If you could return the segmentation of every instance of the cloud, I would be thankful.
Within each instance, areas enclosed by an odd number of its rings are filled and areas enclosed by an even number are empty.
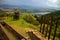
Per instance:
[[[54,7],[59,8],[58,4],[58,0],[48,0],[47,5],[51,7]]]
[[[56,3],[58,1],[56,0],[48,0],[49,2]]]
[[[60,0],[58,0],[58,5],[60,8]]]
[[[48,4],[48,6],[53,7],[54,7],[58,8],[59,6],[55,4]]]
[[[20,0],[16,1],[18,0],[2,0],[1,3],[2,4],[6,4],[13,5],[17,5],[21,3],[21,1]]]
[[[43,7],[59,7],[60,3],[60,1],[56,0],[0,0],[0,4],[4,4],[13,5],[26,5],[30,6]],[[58,4],[58,2],[59,2],[59,3]]]
[[[43,6],[48,6],[46,4],[47,0],[32,0],[32,5],[40,7]]]
[[[6,4],[17,5],[25,4],[30,5],[38,5],[43,4],[44,5],[45,4],[45,0],[1,0],[3,1],[0,0],[1,4]]]
[[[0,0],[0,5],[3,1],[4,0]]]

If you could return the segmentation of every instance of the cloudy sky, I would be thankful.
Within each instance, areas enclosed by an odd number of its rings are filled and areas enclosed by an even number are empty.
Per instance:
[[[59,8],[59,6],[60,8],[59,3],[60,5],[59,0],[0,0],[0,5],[4,4],[11,5],[25,5],[32,6],[43,7],[41,6],[50,7],[54,7]]]

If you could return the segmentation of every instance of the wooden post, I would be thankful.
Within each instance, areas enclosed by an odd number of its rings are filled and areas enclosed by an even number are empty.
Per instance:
[[[49,20],[47,20],[47,24],[46,31],[45,37],[46,37],[48,32]]]
[[[43,18],[43,23],[42,34],[44,34],[45,24],[45,20],[46,20],[44,16]]]
[[[55,40],[56,33],[58,26],[58,19],[56,19],[55,22],[56,26],[55,27],[54,33],[53,40]]]
[[[41,21],[40,32],[42,32],[42,21],[43,23],[42,19],[43,21],[43,16],[42,15],[40,21]]]
[[[51,30],[52,28],[52,24],[53,20],[52,22],[53,18],[54,17],[50,17],[49,20],[50,27],[49,31],[48,40],[50,39]]]

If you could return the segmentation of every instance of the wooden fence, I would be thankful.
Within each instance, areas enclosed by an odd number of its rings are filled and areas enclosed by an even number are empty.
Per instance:
[[[9,39],[6,35],[1,27],[3,26],[0,24],[0,40],[9,40]]]
[[[1,22],[2,25],[12,32],[13,32],[13,33],[19,40],[23,40],[21,39],[27,40],[27,38],[26,38],[14,30],[9,24],[5,22]]]
[[[52,39],[51,38],[51,34],[53,34],[53,35],[52,38],[53,36],[52,40],[55,40],[58,27],[60,26],[58,26],[59,20],[60,18],[55,18],[52,16],[51,16],[47,18],[45,16],[41,16],[40,21],[39,21],[41,25],[40,26],[40,33],[41,33],[45,35],[45,37],[48,37],[48,40]]]

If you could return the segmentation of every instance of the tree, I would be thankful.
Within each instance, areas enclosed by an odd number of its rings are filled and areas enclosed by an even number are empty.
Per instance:
[[[19,18],[19,11],[20,10],[16,9],[15,10],[13,18],[14,20],[18,20]]]
[[[34,25],[38,25],[39,23],[36,19],[32,14],[24,14],[23,17],[23,19],[29,23],[33,24]]]

